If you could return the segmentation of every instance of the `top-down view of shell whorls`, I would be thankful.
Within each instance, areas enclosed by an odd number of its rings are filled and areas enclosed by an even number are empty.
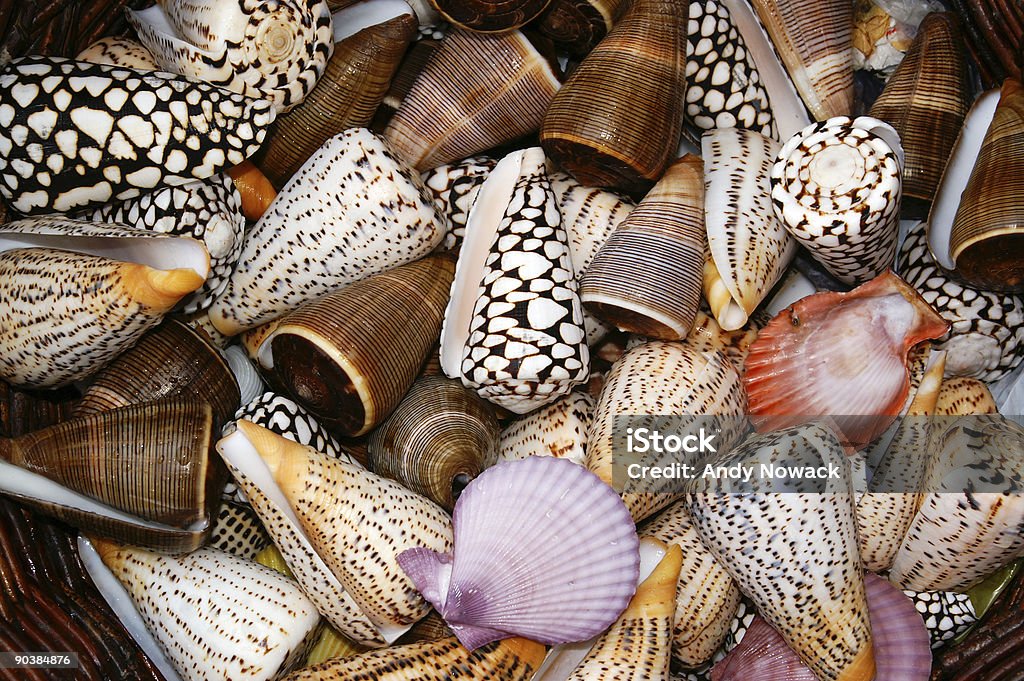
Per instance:
[[[1024,0],[0,0],[0,681],[1024,681]]]

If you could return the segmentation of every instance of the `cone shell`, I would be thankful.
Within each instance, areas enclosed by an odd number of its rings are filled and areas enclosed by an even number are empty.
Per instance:
[[[448,217],[449,229],[441,248],[446,251],[458,252],[465,237],[465,230],[468,217],[483,184],[489,174],[497,164],[497,160],[484,156],[475,156],[455,163],[439,166],[422,174],[424,183],[433,195],[440,215]]]
[[[616,228],[636,206],[634,202],[618,193],[584,186],[565,172],[549,169],[549,178],[568,238],[571,258],[577,277],[582,277],[590,266],[599,250]]]
[[[241,0],[223,3],[199,3],[188,0],[163,0],[157,5],[141,11],[126,9],[127,19],[163,70],[211,83],[250,97],[271,101],[279,113],[287,112],[303,100],[322,75],[333,48],[331,12],[325,0],[284,0],[271,4],[257,0]]]
[[[259,561],[259,556],[268,546],[272,546],[271,540],[256,512],[246,504],[224,501],[220,506],[212,527],[209,546],[243,558]]]
[[[0,192],[15,210],[25,214],[60,212],[131,198],[164,184],[177,185],[205,178],[242,161],[257,150],[274,116],[268,101],[251,99],[210,85],[159,72],[130,69],[50,57],[32,56],[11,61],[0,74],[0,181]]]
[[[634,519],[639,521],[674,501],[682,492],[666,490],[651,491],[642,488],[632,492],[629,485],[616,484],[614,470],[624,463],[621,451],[616,450],[614,437],[618,418],[630,415],[663,415],[706,419],[703,424],[708,430],[713,421],[723,430],[717,445],[724,452],[740,438],[746,427],[746,401],[738,371],[721,353],[704,353],[685,343],[650,341],[633,348],[614,364],[602,389],[588,436],[587,468],[621,493]]]
[[[706,132],[702,138],[705,192],[704,213],[710,256],[704,268],[704,292],[717,322],[723,330],[733,331],[745,326],[749,317],[783,275],[796,252],[796,243],[775,216],[771,202],[770,172],[781,145],[763,134],[753,131],[728,128]]]
[[[963,43],[956,16],[946,11],[928,14],[918,28],[917,37],[871,108],[869,115],[889,123],[899,134],[906,158],[903,176],[903,196],[931,203],[935,195],[942,173],[969,108],[966,66]]]
[[[974,607],[969,595],[950,591],[928,592],[917,592],[906,590],[904,592],[914,603],[916,609],[923,618],[931,640],[931,646],[933,650],[944,647],[970,630],[977,620]]]
[[[456,29],[450,32],[432,54],[383,133],[397,154],[419,171],[463,159],[533,132],[539,127],[545,111],[560,85],[552,66],[520,31],[514,31],[492,36]]]
[[[686,668],[696,667],[710,660],[723,642],[739,606],[740,591],[733,579],[703,544],[692,522],[685,501],[679,501],[666,508],[652,518],[639,529],[640,537],[651,537],[682,549],[682,561],[678,579],[672,636],[672,658],[676,665]]]
[[[585,340],[582,312],[565,234],[546,174],[544,155],[538,147],[514,152],[502,160],[488,178],[471,212],[441,336],[441,364],[445,374],[476,390],[483,398],[517,413],[524,413],[554,401],[588,378],[590,357]]]
[[[949,416],[953,415],[994,414],[998,413],[998,408],[986,384],[976,379],[970,378],[956,377],[943,382],[936,404],[936,414]]]
[[[815,119],[822,121],[832,117],[849,115],[853,110],[853,52],[852,48],[853,4],[842,0],[824,0],[815,4],[812,8],[793,0],[754,0],[752,3],[777,49],[778,54],[801,97]]]
[[[553,100],[545,115],[540,134],[541,145],[552,159],[584,185],[618,189],[631,194],[645,193],[665,171],[677,146],[681,131],[685,87],[686,21],[686,4],[680,0],[635,0],[610,32],[575,71]]]
[[[523,459],[532,456],[551,456],[567,459],[584,466],[587,441],[587,434],[592,420],[595,401],[588,393],[574,392],[548,406],[533,412],[509,424],[501,433],[496,459],[485,463],[492,465],[498,461]]]
[[[209,268],[209,257],[202,245],[189,238],[141,235],[126,228],[52,218],[35,218],[9,223],[0,228],[0,376],[17,386],[56,388],[91,375],[131,345],[187,295],[201,287]],[[121,261],[122,257],[134,258],[134,262]]]
[[[762,432],[801,423],[814,416],[837,417],[836,423],[845,446],[863,447],[889,427],[906,402],[910,387],[907,363],[909,349],[921,341],[942,336],[949,326],[910,286],[889,271],[847,294],[830,292],[814,294],[785,309],[761,330],[747,357],[744,380],[754,424]],[[840,345],[835,338],[847,339]]]
[[[213,410],[213,427],[216,432],[231,418],[240,401],[238,385],[225,360],[198,332],[175,320],[167,320],[159,326],[143,335],[133,347],[120,355],[95,376],[75,407],[74,416],[83,416],[124,406],[169,398],[174,398],[208,402]]]
[[[979,288],[1019,293],[1024,292],[1024,269],[1021,265],[1021,247],[1024,243],[1021,231],[1024,224],[1024,95],[1024,88],[1019,80],[1007,79],[1002,88],[1000,98],[954,219],[950,239],[950,253],[959,275],[972,285]]]
[[[750,437],[726,456],[714,459],[713,466],[776,464],[793,465],[795,451],[799,462],[830,466],[840,471],[840,479],[804,483],[818,488],[804,493],[777,493],[772,486],[780,483],[755,473],[750,485],[703,476],[693,479],[689,504],[692,520],[703,541],[743,591],[819,679],[872,679],[875,671],[863,575],[858,551],[852,489],[842,447],[828,428],[815,424]]]
[[[225,290],[210,309],[211,320],[225,335],[233,335],[271,320],[337,288],[426,255],[440,243],[445,228],[417,174],[392,155],[384,141],[364,129],[350,129],[328,140],[286,185],[262,219],[249,231],[239,260]]]
[[[443,616],[464,646],[472,650],[495,640],[520,635],[545,644],[585,640],[605,630],[622,612],[636,588],[639,566],[638,539],[632,522],[619,497],[593,474],[566,460],[535,456],[525,460],[500,463],[481,473],[458,500],[453,515],[455,555],[419,548],[402,553],[398,562],[423,594]]]
[[[382,421],[398,404],[415,379],[419,369],[440,332],[443,311],[454,272],[454,264],[447,255],[434,255],[350,285],[304,306],[287,317],[264,342],[260,353],[272,352],[274,371],[295,399],[335,431],[349,435],[363,435]]]
[[[537,28],[559,46],[576,55],[586,55],[605,37],[628,4],[625,0],[552,0],[538,22]]]
[[[930,252],[927,241],[927,225],[920,223],[910,230],[900,248],[900,274],[952,327],[937,347],[948,350],[946,372],[949,377],[964,376],[994,382],[1009,374],[1024,358],[1024,301],[1019,296],[975,289],[959,281],[937,265]]]
[[[180,557],[163,556],[139,549],[105,542],[93,542],[101,559],[125,587],[150,630],[180,676],[187,679],[216,678],[271,680],[299,664],[318,633],[319,615],[294,582],[267,567],[209,547]]]
[[[398,646],[344,658],[337,658],[303,669],[285,677],[282,681],[340,681],[356,678],[365,678],[377,681],[405,681],[414,677],[418,681],[445,681],[461,675],[480,681],[529,681],[543,660],[545,653],[544,645],[522,638],[513,638],[493,643],[470,652],[453,636],[434,641]]]
[[[400,0],[371,0],[341,11],[334,18],[334,51],[318,84],[298,107],[278,117],[273,133],[269,137],[261,158],[260,167],[277,187],[283,187],[301,166],[324,142],[348,128],[369,126],[374,113],[387,91],[400,61],[416,32],[417,22],[412,10]]]
[[[690,331],[700,300],[700,284],[705,255],[703,163],[698,156],[687,155],[671,165],[655,186],[621,223],[601,247],[582,279],[580,289],[582,301],[603,320],[627,331],[665,340],[682,340]]]
[[[377,474],[393,479],[451,511],[459,494],[480,472],[497,447],[499,430],[492,406],[456,381],[440,376],[418,379],[389,418],[372,432],[368,444],[370,466]]]
[[[99,39],[87,47],[75,57],[76,61],[80,61],[145,70],[160,70],[152,54],[142,44],[129,38],[109,36]]]
[[[748,324],[742,328],[734,331],[724,331],[713,317],[703,310],[699,310],[690,333],[686,340],[686,344],[701,352],[721,352],[738,370],[742,372],[749,349],[758,336],[759,326],[748,320]]]
[[[482,33],[502,32],[521,27],[536,18],[549,4],[551,0],[431,0],[443,19],[459,27]]]
[[[288,398],[268,390],[235,411],[234,420],[247,420],[299,444],[312,447],[317,451],[353,463],[357,463],[332,434],[319,423],[304,407]],[[225,427],[225,434],[233,431],[233,426]]]
[[[834,277],[849,285],[864,283],[893,265],[897,244],[903,155],[898,136],[888,124],[869,117],[838,117],[809,126],[784,144],[771,171],[771,194],[776,216],[783,225]]]

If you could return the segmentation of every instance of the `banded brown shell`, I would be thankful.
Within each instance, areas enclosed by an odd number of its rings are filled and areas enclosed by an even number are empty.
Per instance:
[[[546,9],[551,0],[431,0],[431,4],[437,9],[443,19],[457,26],[474,31],[484,33],[504,32],[521,27],[531,21]]]
[[[558,45],[574,55],[583,56],[590,52],[606,35],[628,5],[627,0],[552,0],[541,16],[536,27]]]

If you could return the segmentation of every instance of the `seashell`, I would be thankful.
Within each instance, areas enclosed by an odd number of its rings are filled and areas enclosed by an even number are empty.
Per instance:
[[[682,340],[689,334],[700,300],[700,282],[705,256],[706,242],[703,220],[704,201],[703,164],[699,157],[687,155],[672,164],[655,186],[620,224],[601,247],[581,280],[580,293],[582,301],[602,319],[626,331],[666,340]],[[651,252],[658,253],[657,259],[648,257]]]
[[[975,415],[939,421],[939,434],[932,441],[933,458],[923,488],[926,494],[893,562],[889,580],[901,588],[919,591],[964,591],[1004,565],[1024,555],[1024,539],[1019,530],[1024,520],[1024,506],[1020,493],[1021,450],[1020,443],[1024,430],[1019,424],[996,415],[986,416]]]
[[[398,155],[419,171],[460,160],[531,133],[539,127],[545,111],[560,86],[554,67],[520,31],[496,35],[486,35],[455,29],[450,32],[431,55],[385,130],[384,136]]]
[[[414,546],[425,546],[438,551],[450,551],[452,539],[451,519],[439,506],[399,485],[356,466],[303,447],[243,420],[238,423],[239,431],[217,445],[242,488],[257,486],[236,475],[240,456],[261,458],[277,486],[273,489],[264,471],[255,483],[279,507],[279,519],[267,525],[276,542],[274,524],[299,526],[308,543],[340,584],[388,642],[392,642],[429,611],[429,606],[399,567],[397,555]],[[288,562],[294,573],[303,564]],[[340,626],[342,632],[360,642],[364,642]],[[379,514],[379,508],[388,508],[388,514]],[[255,502],[252,492],[246,489],[248,497]],[[288,558],[289,552],[282,546],[282,553]]]
[[[321,637],[309,653],[303,669],[309,666],[316,665],[333,658],[354,656],[369,650],[368,648],[352,641],[329,627],[324,627]]]
[[[686,340],[687,345],[691,346],[699,352],[721,353],[735,366],[738,371],[742,371],[750,346],[757,338],[759,331],[759,326],[750,321],[743,327],[734,331],[724,331],[713,317],[702,310],[698,310],[693,326]]]
[[[906,158],[902,180],[905,209],[910,198],[930,204],[935,196],[942,172],[951,155],[954,144],[969,108],[967,77],[963,42],[956,16],[948,12],[932,12],[921,22],[915,40],[871,108],[869,115],[889,123],[899,134]]]
[[[720,455],[707,465],[715,467],[775,465],[827,467],[838,472],[838,478],[804,479],[788,476],[780,479],[756,474],[747,482],[739,478],[694,477],[686,484],[692,521],[706,547],[737,582],[742,592],[754,601],[760,614],[778,631],[818,679],[873,679],[875,669],[863,575],[858,551],[852,489],[842,446],[830,429],[817,423],[752,436],[724,456]]]
[[[853,4],[839,0],[816,3],[813,9],[792,0],[754,0],[753,5],[777,49],[778,56],[786,68],[798,92],[814,118],[820,121],[839,116],[849,116],[853,110],[853,52],[852,48]]]
[[[413,491],[430,499],[450,512],[463,489],[479,474],[498,446],[499,426],[491,406],[459,382],[440,376],[420,378],[411,388],[391,416],[372,432],[368,444],[370,467],[379,475],[398,481]]]
[[[278,193],[269,180],[252,162],[248,160],[229,169],[227,173],[231,178],[241,198],[241,210],[246,219],[253,222],[258,221],[269,208]]]
[[[702,0],[690,3],[687,42],[685,113],[688,121],[700,130],[738,128],[755,131],[771,139],[779,139],[768,92],[762,82],[756,63],[741,34],[731,18],[730,9],[717,0]]]
[[[676,665],[686,668],[696,667],[708,661],[722,645],[739,607],[740,591],[733,579],[704,546],[694,526],[684,501],[679,501],[669,506],[645,523],[639,530],[641,537],[651,537],[682,549],[682,560],[677,587],[671,645],[672,659]]]
[[[422,174],[423,182],[433,195],[440,215],[448,216],[449,230],[441,247],[444,251],[458,252],[464,239],[467,220],[481,188],[487,177],[497,164],[497,160],[484,156],[475,156],[453,163],[439,166]]]
[[[441,330],[442,316],[455,268],[450,256],[437,254],[354,283],[307,304],[285,317],[260,347],[261,363],[270,366],[294,399],[339,434],[354,436],[366,434],[389,415],[409,389]]]
[[[927,592],[917,592],[907,590],[903,593],[912,600],[917,611],[923,618],[930,637],[932,650],[936,650],[946,646],[968,631],[977,620],[974,607],[969,595],[950,591]]]
[[[240,401],[239,387],[226,361],[198,332],[177,320],[165,320],[162,324],[143,334],[133,346],[119,355],[95,375],[75,406],[74,417],[81,417],[130,405],[166,399],[178,399],[207,402],[213,411],[212,428],[216,431],[231,418]]]
[[[845,446],[860,448],[885,431],[904,407],[910,387],[907,359],[910,348],[923,340],[941,337],[949,326],[907,283],[888,272],[848,293],[825,292],[809,296],[784,310],[762,329],[747,356],[744,383],[754,426],[761,432],[792,426],[816,416],[834,416],[837,432]],[[837,338],[844,338],[842,345],[833,341]]]
[[[632,521],[618,496],[591,473],[569,461],[547,457],[533,457],[525,460],[500,463],[484,471],[469,485],[454,506],[453,519],[455,548],[453,554],[421,547],[402,552],[397,560],[426,599],[432,603],[467,649],[473,650],[493,641],[520,635],[545,644],[584,640],[600,633],[619,617],[636,588],[639,565],[638,541]]]
[[[485,467],[504,461],[517,460],[540,455],[567,459],[580,465],[585,465],[585,459],[588,431],[592,420],[595,401],[588,393],[572,392],[564,398],[514,421],[501,431],[496,457],[485,461]]]
[[[773,163],[782,145],[756,131],[728,128],[708,131],[702,138],[705,195],[704,214],[710,257],[704,265],[704,292],[716,320],[723,330],[734,331],[743,328],[750,316],[784,274],[796,252],[796,241],[788,234],[773,212],[769,178]]]
[[[331,12],[325,0],[283,0],[270,4],[256,0],[239,0],[235,2],[197,2],[190,0],[161,0],[158,4],[144,10],[125,9],[128,22],[164,70],[217,85],[246,96],[270,101],[278,113],[287,112],[302,101],[315,86],[323,73],[333,49]]]
[[[177,552],[194,550],[209,536],[212,508],[219,495],[217,466],[209,459],[212,417],[208,404],[193,402],[163,401],[131,406],[78,418],[12,439],[0,439],[0,467],[3,471],[2,493],[76,527],[160,551]]]
[[[439,244],[445,231],[428,193],[415,173],[392,155],[384,141],[364,129],[350,129],[328,140],[301,168],[282,190],[270,208],[248,234],[240,258],[225,290],[209,310],[212,322],[223,334],[235,335],[273,319],[335,289],[426,255]]]
[[[629,3],[625,0],[552,0],[536,25],[538,30],[572,55],[583,56],[590,52],[607,34]]]
[[[393,647],[350,657],[333,659],[298,671],[286,677],[281,681],[342,681],[346,679],[365,678],[380,681],[402,681],[414,674],[417,681],[443,681],[461,676],[482,681],[529,681],[544,658],[545,650],[544,645],[522,638],[511,638],[469,651],[453,636],[437,640]]]
[[[223,335],[212,324],[206,311],[187,315],[176,315],[175,318],[199,333],[205,340],[215,347],[222,350],[232,342],[231,338]]]
[[[937,347],[947,350],[946,374],[951,377],[966,376],[994,382],[1009,374],[1024,358],[1024,301],[1018,295],[997,293],[972,288],[954,279],[935,262],[928,248],[926,223],[919,223],[910,230],[899,249],[900,275],[952,326]]]
[[[998,414],[998,408],[986,384],[976,379],[963,377],[955,377],[943,382],[938,397],[934,413],[941,416],[983,414]]]
[[[670,651],[677,588],[683,557],[679,545],[665,546],[665,555],[649,577],[639,584],[628,606],[619,618],[598,641],[577,668],[568,677],[569,681],[581,681],[595,678],[612,681],[640,678],[656,681],[669,681]]]
[[[762,618],[755,617],[744,637],[743,642],[732,649],[730,653],[712,667],[709,678],[715,681],[735,681],[746,678],[756,678],[771,681],[817,681],[817,677],[804,665],[778,632]]]
[[[257,556],[268,546],[273,546],[269,537],[257,513],[248,505],[224,500],[220,506],[217,516],[212,526],[210,541],[210,547],[247,559],[259,561]]]
[[[304,407],[284,396],[268,391],[256,397],[241,407],[234,415],[234,420],[247,420],[301,445],[313,447],[317,451],[353,464],[355,460],[334,437]],[[224,436],[234,432],[233,424],[229,424],[224,430]]]
[[[69,211],[135,197],[162,184],[177,185],[205,178],[242,161],[257,150],[274,115],[268,103],[165,73],[128,69],[51,57],[34,56],[16,59],[0,70],[0,151],[0,192],[15,210],[25,214]]]
[[[333,18],[334,30],[334,50],[322,77],[303,103],[277,119],[274,131],[269,137],[259,166],[277,187],[282,187],[325,141],[349,128],[368,126],[376,109],[385,95],[400,61],[416,32],[417,22],[411,8],[400,0],[370,0],[339,11]]]
[[[687,343],[649,341],[632,348],[612,366],[600,395],[588,435],[586,467],[621,494],[634,519],[638,522],[679,498],[682,490],[657,488],[649,481],[624,481],[613,470],[628,465],[620,444],[616,447],[616,432],[622,433],[623,419],[632,415],[659,415],[663,417],[675,417],[673,427],[678,429],[695,422],[710,432],[720,430],[717,443],[719,451],[726,451],[739,440],[746,428],[746,401],[738,371],[721,353],[704,353]],[[647,424],[644,416],[630,425]]]
[[[834,276],[845,284],[855,285],[867,282],[893,265],[897,245],[903,153],[898,136],[887,123],[863,116],[853,120],[841,116],[807,127],[784,144],[771,171],[771,194],[776,216],[786,229]]]
[[[270,680],[298,665],[304,659],[307,648],[318,638],[319,613],[293,582],[271,569],[232,554],[207,547],[182,556],[165,556],[141,549],[93,539],[91,543],[102,561],[127,591],[147,626],[180,676],[185,679],[219,678]]]
[[[266,386],[253,362],[247,355],[244,349],[237,345],[233,345],[223,350],[222,355],[238,384],[240,396],[239,405],[248,405],[264,393]]]
[[[163,187],[117,204],[108,204],[79,216],[90,221],[123,224],[140,231],[189,236],[203,243],[210,256],[210,272],[203,286],[183,302],[182,312],[188,314],[208,308],[216,297],[222,293],[242,249],[245,220],[241,212],[241,198],[227,174],[219,174],[207,179],[179,186]]]
[[[670,164],[681,133],[685,79],[686,4],[679,0],[634,0],[612,30],[576,69],[548,107],[540,132],[540,142],[547,155],[584,185],[618,189],[630,194],[642,194],[649,190]]]
[[[142,70],[159,70],[159,66],[147,48],[131,38],[108,36],[94,42],[83,50],[75,57],[75,61],[80,61],[124,67]]]
[[[451,0],[431,0],[431,4],[436,8],[443,19],[461,28],[483,33],[498,33],[519,28],[530,22],[546,9],[551,0],[473,0],[469,1]]]
[[[961,196],[951,228],[949,252],[958,275],[977,288],[1019,293],[1024,292],[1024,269],[1020,264],[1021,227],[1024,222],[1024,203],[1021,199],[1021,184],[1024,172],[1024,88],[1019,80],[1007,79],[1002,86],[1000,98],[985,136],[969,179]],[[954,174],[962,171],[952,164],[960,159],[953,158],[948,166]]]
[[[202,244],[190,238],[139,234],[123,226],[98,224],[54,218],[29,218],[0,226],[0,306],[3,322],[0,326],[0,377],[19,387],[54,388],[68,385],[97,371],[127,348],[185,297],[201,286],[209,270],[209,257]]]
[[[417,643],[427,641],[435,641],[442,638],[455,636],[451,629],[436,610],[432,610],[428,615],[415,624],[403,637],[396,641],[396,645],[404,645],[408,643]]]
[[[368,127],[376,133],[383,133],[391,119],[412,88],[432,54],[438,50],[446,33],[442,31],[434,32],[434,28],[422,25],[417,38],[405,54],[392,78],[389,89],[375,112],[371,123]],[[424,35],[425,29],[429,35]]]
[[[494,169],[481,189],[468,221],[441,338],[441,364],[445,374],[476,390],[483,398],[518,414],[549,404],[588,378],[590,356],[585,340],[582,315],[566,237],[545,170],[545,159],[539,147],[509,153]]]

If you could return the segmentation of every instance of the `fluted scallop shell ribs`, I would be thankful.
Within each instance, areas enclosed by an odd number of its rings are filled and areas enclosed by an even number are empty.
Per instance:
[[[262,550],[271,544],[271,540],[256,512],[248,505],[224,500],[220,505],[216,518],[212,526],[209,546],[246,559],[255,559]]]
[[[638,539],[632,521],[618,496],[593,474],[567,460],[536,456],[526,460],[500,463],[487,469],[471,483],[457,502],[453,513],[454,550],[451,555],[421,547],[401,554],[398,561],[468,649],[511,636],[522,636],[545,644],[585,640],[605,630],[626,607],[636,587],[639,567]]]
[[[717,0],[699,0],[689,4],[686,74],[687,82],[685,111],[688,121],[700,130],[710,130],[722,128],[739,128],[756,131],[772,139],[779,139],[767,90],[762,82],[756,65],[726,6]]]
[[[813,124],[785,142],[771,171],[771,194],[776,216],[789,232],[834,276],[846,284],[854,285],[864,283],[893,265],[897,245],[903,161],[903,152],[895,131],[886,123],[864,116],[852,120],[842,116]]]
[[[126,9],[128,21],[164,70],[217,85],[250,97],[269,100],[279,113],[286,112],[303,100],[316,84],[323,73],[334,46],[331,15],[326,0],[281,0],[271,3],[255,0],[161,0],[158,4],[144,10]]]
[[[719,451],[725,451],[738,441],[746,427],[746,399],[738,371],[720,352],[702,352],[687,343],[659,341],[648,341],[631,349],[614,364],[606,379],[597,404],[588,437],[586,466],[622,495],[634,519],[638,522],[679,498],[682,490],[645,488],[645,483],[622,483],[613,471],[622,462],[614,440],[621,419],[635,415],[680,417],[676,425],[692,422],[701,425],[710,433],[717,427],[722,431],[716,443]]]
[[[670,681],[670,651],[678,583],[683,557],[679,545],[665,546],[665,555],[650,575],[637,586],[636,592],[625,611],[594,645],[580,664],[568,677],[568,681],[584,681],[597,678],[609,681],[624,681],[637,678],[653,681]]]
[[[455,28],[445,36],[437,50],[433,52],[383,134],[399,156],[420,171],[463,159],[536,131],[548,106],[560,85],[552,66],[520,31],[494,35],[483,35]]]
[[[753,131],[731,128],[708,131],[702,138],[705,192],[704,213],[710,257],[704,265],[704,292],[717,322],[723,330],[734,331],[744,326],[750,316],[785,272],[796,251],[796,243],[776,217],[771,202],[770,172],[781,145],[763,134]]]
[[[174,187],[164,187],[120,203],[105,205],[86,215],[91,221],[122,223],[139,230],[193,237],[204,244],[210,256],[210,273],[201,289],[183,301],[181,311],[188,314],[206,309],[224,289],[242,249],[245,221],[241,211],[241,198],[228,174],[217,174],[208,179]]]
[[[398,636],[405,629],[389,630],[387,639],[367,615],[314,547],[297,514],[267,468],[260,460],[263,450],[282,446],[268,435],[269,431],[245,421],[238,421],[246,424],[220,441],[217,447],[237,486],[259,518],[297,582],[325,619],[342,634],[363,645],[380,648]]]
[[[935,262],[929,250],[926,223],[918,223],[908,234],[901,245],[899,255],[899,273],[952,327],[937,346],[947,350],[946,375],[950,377],[973,377],[989,382],[997,381],[1011,372],[1024,358],[1024,301],[1018,295],[993,292],[973,288],[955,279]]]
[[[522,638],[508,639],[490,644],[470,652],[454,637],[449,636],[437,640],[392,647],[344,658],[335,658],[314,666],[304,668],[286,677],[281,681],[342,681],[355,678],[365,678],[377,681],[445,681],[462,676],[479,681],[529,681],[543,660],[545,653],[544,645]]]
[[[964,48],[956,16],[945,11],[928,14],[919,27],[917,37],[869,111],[869,116],[888,122],[899,134],[906,156],[903,178],[903,196],[930,202],[933,198],[969,107],[967,77]]]
[[[122,227],[53,218],[28,218],[0,226],[0,368],[0,377],[21,387],[61,387],[92,374],[133,344],[145,331],[157,324],[183,297],[200,288],[210,267],[205,247],[191,238],[142,234]]]
[[[780,481],[755,471],[750,481],[697,477],[690,481],[687,491],[692,520],[704,543],[757,607],[760,614],[773,625],[820,680],[871,680],[875,671],[863,575],[858,551],[852,489],[842,446],[828,428],[814,423],[749,438],[728,454],[713,461],[713,466],[778,464],[823,466],[838,471],[838,478],[803,480],[787,477]]]
[[[467,220],[481,188],[487,177],[497,164],[498,160],[485,156],[475,156],[454,163],[442,165],[422,173],[422,180],[433,195],[440,214],[448,217],[449,230],[446,234],[441,248],[446,251],[458,252],[464,239]]]
[[[431,0],[431,4],[437,9],[443,19],[457,26],[481,33],[494,33],[507,31],[521,27],[536,18],[549,4],[551,0]]]
[[[904,594],[913,601],[915,608],[922,617],[928,630],[933,651],[946,646],[968,631],[977,620],[974,607],[969,595],[950,591],[927,591],[917,592],[905,589]]]
[[[334,17],[334,51],[319,82],[300,105],[279,117],[261,155],[260,167],[278,188],[283,186],[305,162],[325,141],[348,128],[368,126],[385,95],[406,49],[415,35],[417,23],[412,11],[402,0],[371,0],[340,11]]]
[[[130,38],[110,36],[99,39],[84,49],[75,57],[76,61],[81,61],[125,67],[143,70],[158,70],[159,66],[150,52],[140,43]]]
[[[909,349],[921,341],[942,336],[949,326],[909,285],[890,271],[848,293],[823,292],[806,297],[781,312],[760,331],[747,356],[744,381],[754,425],[762,431],[792,426],[815,417],[832,417],[845,446],[862,447],[886,430],[904,408],[911,385],[907,367]],[[846,339],[841,345],[833,341],[838,337]]]
[[[164,184],[177,185],[208,177],[243,160],[258,149],[275,114],[268,103],[167,73],[130,69],[52,57],[32,56],[13,60],[0,73],[0,192],[13,208],[24,214],[63,212],[130,198]]]
[[[442,376],[423,377],[415,383],[389,418],[373,431],[367,444],[370,467],[378,474],[397,481],[451,511],[459,494],[483,469],[498,447],[499,427],[492,406],[459,382]]]
[[[605,37],[628,4],[625,0],[552,0],[536,25],[539,31],[550,38],[559,46],[576,55],[586,55]]]
[[[213,304],[209,314],[215,326],[227,335],[234,335],[276,318],[339,287],[424,256],[441,243],[445,225],[417,174],[393,155],[384,141],[364,128],[346,130],[326,142],[284,187],[267,212],[247,234],[242,253],[223,293]]]
[[[794,0],[753,0],[752,2],[795,86],[814,118],[820,121],[837,116],[849,116],[853,110],[853,5],[843,0],[822,0],[811,7]]]
[[[627,331],[665,340],[683,340],[691,329],[700,301],[702,275],[707,241],[704,226],[704,197],[703,164],[699,157],[688,154],[670,166],[656,185],[615,229],[598,251],[581,281],[580,294],[583,302],[603,320]]]
[[[516,460],[539,455],[564,458],[584,466],[588,432],[596,401],[588,393],[574,392],[542,409],[535,411],[509,424],[501,433],[495,459],[487,462],[489,466],[504,460]]]
[[[682,562],[678,580],[671,648],[673,662],[684,668],[696,667],[710,660],[722,644],[739,607],[740,591],[733,579],[703,544],[692,522],[685,501],[679,501],[660,512],[638,529],[641,537],[651,537],[679,547],[682,551]]]
[[[120,546],[107,542],[93,542],[101,559],[127,591],[146,624],[182,679],[222,678],[268,681],[300,664],[308,647],[318,632],[319,616],[312,604],[291,580],[263,565],[208,547],[179,557],[165,556],[133,547]]]
[[[680,0],[635,0],[610,32],[575,70],[548,107],[540,133],[541,144],[552,159],[584,185],[617,189],[633,194],[645,193],[664,172],[677,148],[682,127],[683,96],[686,86],[685,70],[686,48],[686,4]]]
[[[511,153],[498,164],[482,188],[470,216],[441,336],[441,363],[446,376],[460,379],[487,400],[518,413],[524,413],[554,401],[588,378],[590,357],[585,340],[582,312],[566,236],[546,173],[544,155],[538,147]]]
[[[1020,445],[1024,432],[1020,425],[997,414],[943,419],[938,422],[943,428],[932,441],[933,456],[925,483],[926,494],[895,558],[888,579],[902,588],[921,591],[938,590],[964,591],[1004,565],[1024,555],[1024,535],[1019,531],[1024,522],[1024,499],[1021,494],[1022,449]]]

